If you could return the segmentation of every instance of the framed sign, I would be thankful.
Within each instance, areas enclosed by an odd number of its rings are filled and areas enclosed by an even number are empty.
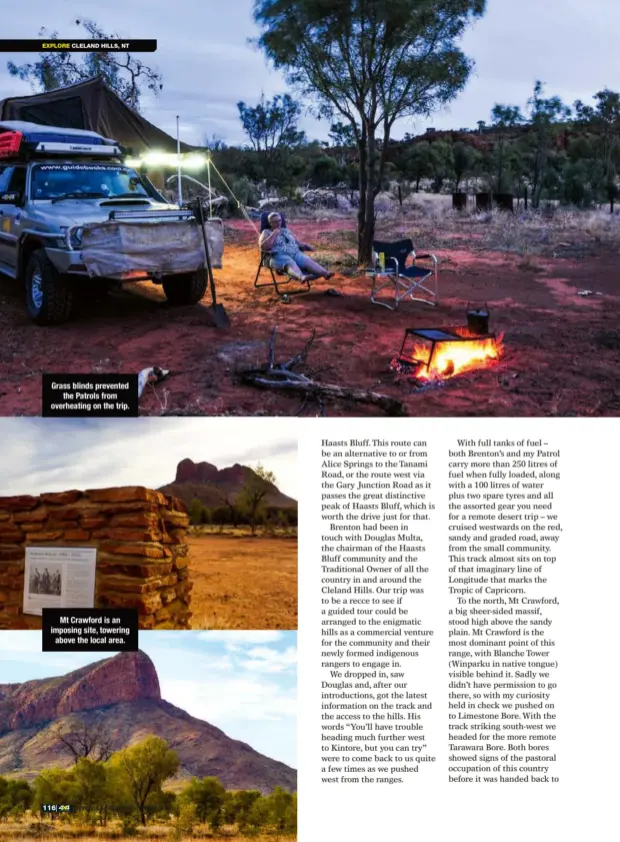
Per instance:
[[[97,549],[93,547],[74,547],[68,548],[52,546],[44,547],[26,546],[24,588],[23,614],[42,615],[42,608],[93,608],[94,604]]]

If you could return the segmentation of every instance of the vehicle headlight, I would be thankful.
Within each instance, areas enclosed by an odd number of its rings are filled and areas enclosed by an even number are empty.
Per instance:
[[[69,241],[69,230],[67,226],[60,226],[60,236],[56,239],[55,244],[57,248],[66,249],[70,249],[71,247]],[[51,238],[49,242],[52,242]]]
[[[72,248],[80,248],[82,244],[83,231],[83,227],[78,227],[70,230],[69,235],[69,242]]]

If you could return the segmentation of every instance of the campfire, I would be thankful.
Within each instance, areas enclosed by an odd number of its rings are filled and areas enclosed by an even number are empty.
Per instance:
[[[399,355],[392,363],[392,367],[419,380],[432,380],[445,379],[475,369],[487,367],[497,362],[501,357],[503,349],[502,335],[498,336],[488,331],[489,312],[486,308],[472,309],[470,305],[467,313],[468,325],[464,326],[429,328],[411,328],[406,330]]]

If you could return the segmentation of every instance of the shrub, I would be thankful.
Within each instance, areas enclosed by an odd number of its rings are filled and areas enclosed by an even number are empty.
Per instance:
[[[136,818],[132,816],[122,818],[122,823],[121,827],[123,836],[126,837],[133,837],[137,836],[138,832],[138,823]]]

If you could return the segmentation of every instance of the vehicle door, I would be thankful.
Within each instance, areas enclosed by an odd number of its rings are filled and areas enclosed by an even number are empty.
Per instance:
[[[0,261],[15,271],[18,266],[18,246],[21,230],[21,219],[23,214],[26,188],[26,167],[22,165],[16,165],[8,168],[0,174]]]
[[[7,262],[9,249],[6,243],[8,243],[8,229],[9,223],[5,223],[4,216],[4,205],[0,203],[0,265],[6,265]],[[13,167],[6,166],[0,166],[0,197],[8,192],[8,186]]]

